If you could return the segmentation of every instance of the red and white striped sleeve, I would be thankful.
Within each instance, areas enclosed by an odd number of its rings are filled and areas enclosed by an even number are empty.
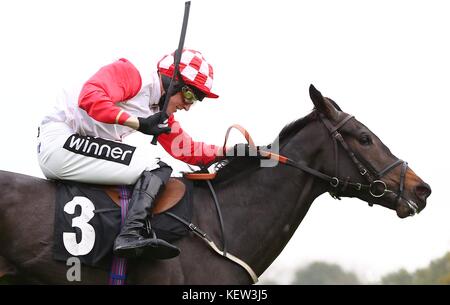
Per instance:
[[[168,134],[160,134],[158,137],[158,141],[170,155],[179,160],[192,165],[206,165],[215,161],[222,147],[214,145],[209,145],[202,142],[195,142],[181,127],[178,121],[175,120],[174,115],[171,115],[168,120],[168,124],[172,131]]]
[[[94,119],[103,123],[116,124],[122,124],[131,116],[114,103],[123,102],[135,96],[141,88],[142,84],[140,73],[132,63],[122,58],[117,61],[103,67],[88,80],[84,85],[80,93],[78,101],[79,107],[83,109]]]

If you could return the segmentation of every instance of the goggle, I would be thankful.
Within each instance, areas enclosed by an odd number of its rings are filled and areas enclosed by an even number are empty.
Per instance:
[[[199,100],[196,95],[193,91],[192,89],[187,86],[183,86],[181,91],[184,99],[184,102],[188,104],[193,104],[197,101]]]

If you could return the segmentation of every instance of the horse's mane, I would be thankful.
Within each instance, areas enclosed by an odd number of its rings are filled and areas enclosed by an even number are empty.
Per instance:
[[[316,119],[317,115],[318,114],[314,111],[304,117],[287,124],[280,132],[278,137],[280,145],[284,144],[284,143],[301,130],[305,126],[312,121]]]
[[[258,169],[260,164],[260,159],[253,157],[229,157],[221,162],[220,165],[216,172],[217,174],[215,182],[219,183],[225,181],[235,178],[239,175],[243,174],[247,174],[251,171],[254,171]],[[284,144],[297,133],[309,123],[316,119],[316,111],[311,112],[311,113],[304,117],[287,124],[280,132],[278,136],[280,147]]]

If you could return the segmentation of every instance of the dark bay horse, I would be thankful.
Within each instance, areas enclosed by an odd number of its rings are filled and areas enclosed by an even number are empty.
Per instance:
[[[253,158],[235,158],[219,171],[218,176],[213,182],[221,204],[229,252],[247,262],[259,277],[281,252],[290,239],[308,211],[315,198],[327,191],[342,197],[356,197],[371,204],[378,204],[396,211],[400,218],[411,216],[425,208],[427,198],[431,193],[431,188],[409,168],[406,163],[396,158],[384,144],[364,125],[341,110],[338,105],[311,86],[309,92],[315,108],[309,115],[286,126],[279,135],[279,153],[296,162],[290,165],[281,163],[273,167],[260,167],[260,160]],[[69,267],[63,263],[52,260],[52,255],[55,185],[51,181],[8,172],[0,171],[0,257],[0,268],[14,268],[31,283],[67,283],[66,274]],[[211,251],[201,239],[192,234],[175,243],[181,250],[180,257],[163,261],[129,261],[128,284],[251,284],[251,278],[242,268]],[[199,185],[194,188],[194,215],[193,222],[206,232],[220,246],[221,230],[208,187]],[[82,266],[81,284],[107,284],[107,271]]]

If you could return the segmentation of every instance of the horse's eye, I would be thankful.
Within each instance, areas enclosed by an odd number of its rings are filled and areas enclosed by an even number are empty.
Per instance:
[[[359,139],[360,144],[364,145],[368,145],[372,144],[372,142],[371,137],[367,134],[362,134]]]

